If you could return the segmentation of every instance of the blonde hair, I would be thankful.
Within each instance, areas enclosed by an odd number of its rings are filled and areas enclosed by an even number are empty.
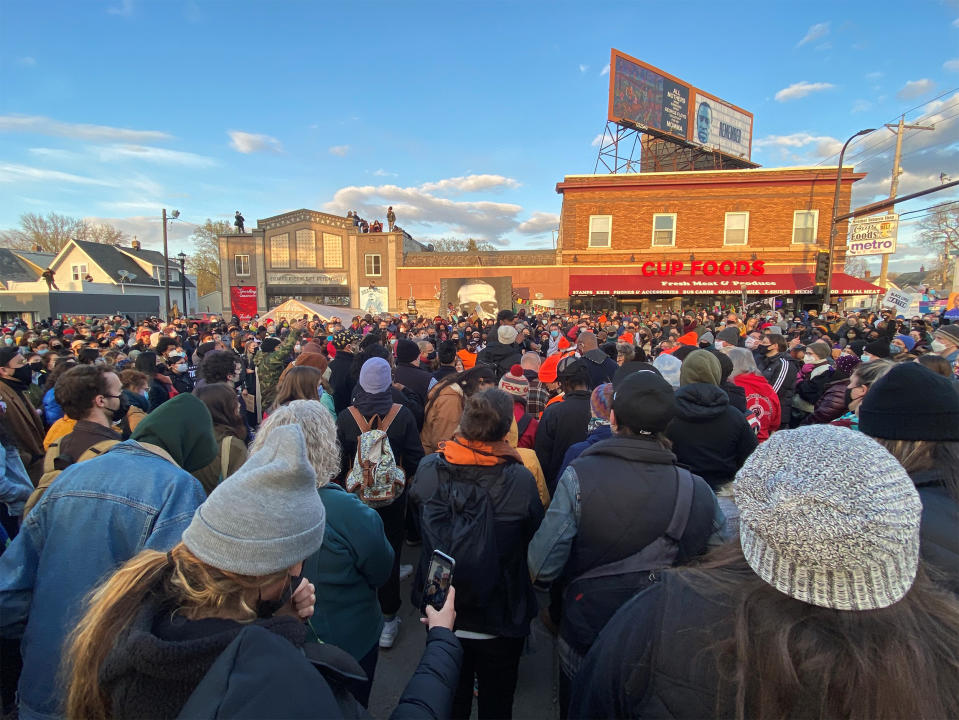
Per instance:
[[[141,610],[144,603],[151,594],[163,605],[171,605],[186,618],[229,617],[245,624],[258,617],[254,605],[262,589],[283,580],[288,574],[288,569],[260,577],[245,576],[212,567],[198,558],[181,542],[167,554],[153,550],[144,550],[129,560],[89,596],[87,609],[81,621],[68,638],[62,673],[67,685],[66,715],[69,719],[104,720],[112,716],[111,700],[99,682],[100,669],[117,639]]]
[[[318,489],[323,487],[340,472],[341,450],[337,437],[335,421],[328,409],[317,400],[300,400],[291,401],[273,411],[261,426],[250,449],[250,455],[268,443],[273,429],[286,425],[298,425],[304,433],[308,458],[316,474],[316,482]]]

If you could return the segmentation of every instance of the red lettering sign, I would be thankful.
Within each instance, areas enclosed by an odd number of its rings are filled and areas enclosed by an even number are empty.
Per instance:
[[[692,276],[702,275],[709,276],[760,276],[764,274],[764,261],[760,260],[752,261],[735,261],[726,259],[721,261],[711,260],[694,260],[689,263],[688,274]],[[660,276],[658,277],[682,275],[687,265],[681,261],[672,261],[658,262],[648,261],[642,263],[640,270],[644,277]]]
[[[251,320],[257,312],[257,290],[256,286],[230,286],[231,313],[243,321]]]

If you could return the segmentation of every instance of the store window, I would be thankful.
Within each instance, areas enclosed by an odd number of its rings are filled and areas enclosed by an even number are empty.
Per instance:
[[[79,281],[83,279],[87,274],[87,264],[77,264],[71,266],[71,276],[73,281]]]
[[[316,268],[316,254],[315,231],[307,229],[296,230],[295,236],[296,250],[296,262],[298,268]]]
[[[590,217],[589,224],[589,247],[604,248],[610,247],[611,229],[611,215],[595,215]]]
[[[248,254],[235,254],[234,258],[235,260],[235,276],[250,276],[250,258]]]
[[[795,244],[815,244],[818,226],[818,210],[800,210],[794,212],[793,227],[793,235],[792,242]]]
[[[270,243],[271,267],[290,267],[290,258],[289,237],[288,233],[272,236]]]
[[[653,214],[653,225],[652,246],[656,247],[675,246],[676,213],[670,214]]]
[[[343,268],[342,236],[327,233],[323,233],[323,246],[324,268]]]
[[[365,274],[368,276],[381,276],[381,254],[365,254]]]
[[[724,245],[746,245],[748,236],[749,212],[726,212],[725,218]]]

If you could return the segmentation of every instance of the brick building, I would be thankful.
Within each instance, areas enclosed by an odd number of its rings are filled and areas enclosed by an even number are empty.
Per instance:
[[[837,167],[800,167],[796,168],[663,172],[622,175],[570,175],[555,187],[563,196],[557,263],[569,269],[569,292],[574,306],[609,305],[640,310],[691,303],[687,295],[703,296],[695,303],[738,302],[744,289],[747,295],[774,295],[782,297],[787,306],[799,307],[816,303],[814,276],[816,253],[828,248]],[[880,289],[843,273],[847,222],[839,223],[833,262],[833,298],[852,293],[879,293]],[[848,168],[843,171],[840,195],[840,215],[849,209],[852,184],[865,176]]]
[[[350,218],[310,210],[302,209],[256,221],[258,226],[249,233],[223,235],[218,238],[224,311],[243,316],[261,314],[291,298],[318,304],[357,308],[378,312],[394,311],[407,300],[402,293],[397,293],[397,271],[404,253],[426,249],[404,232],[360,233]]]

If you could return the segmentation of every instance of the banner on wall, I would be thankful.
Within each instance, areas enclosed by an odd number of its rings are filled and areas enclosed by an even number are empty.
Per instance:
[[[372,286],[360,289],[360,309],[367,313],[375,316],[389,311],[388,287]]]
[[[471,278],[441,278],[440,283],[440,307],[447,307],[451,302],[460,315],[467,317],[475,315],[480,319],[495,319],[499,310],[512,307],[512,279],[509,275],[495,277]]]
[[[243,321],[251,320],[257,313],[257,286],[231,286],[230,291],[231,313]]]

